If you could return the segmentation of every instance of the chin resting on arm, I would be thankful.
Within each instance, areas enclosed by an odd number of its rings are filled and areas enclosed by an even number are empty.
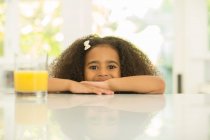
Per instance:
[[[128,77],[114,78],[104,81],[99,82],[89,81],[85,81],[81,82],[84,83],[88,85],[90,85],[107,89],[114,91],[129,92],[146,93],[160,93],[160,94],[164,93],[165,88],[165,84],[163,80],[160,77],[156,76],[152,76],[142,75],[140,76],[132,76]]]
[[[73,93],[87,93],[106,94],[113,94],[113,91],[131,92],[146,93],[164,93],[165,88],[165,84],[163,80],[160,77],[156,76],[149,76],[144,75],[140,76],[134,76],[118,78],[114,78],[104,81],[98,82],[92,81],[88,81],[78,82],[66,79],[53,78],[49,78],[48,91],[50,92],[65,91],[69,91]]]

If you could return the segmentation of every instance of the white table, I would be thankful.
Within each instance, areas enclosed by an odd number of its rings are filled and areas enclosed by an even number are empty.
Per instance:
[[[65,94],[49,94],[47,102],[30,101],[21,98],[17,98],[12,94],[0,95],[0,139],[11,140],[15,139],[22,140],[26,139],[55,140],[155,140],[210,140],[210,94],[179,94],[157,95],[122,94],[110,96],[111,95],[87,95]]]

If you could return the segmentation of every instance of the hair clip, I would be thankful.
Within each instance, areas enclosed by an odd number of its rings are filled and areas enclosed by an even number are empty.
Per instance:
[[[83,49],[85,50],[87,50],[92,46],[88,43],[90,43],[90,40],[86,40],[84,43],[85,48]]]

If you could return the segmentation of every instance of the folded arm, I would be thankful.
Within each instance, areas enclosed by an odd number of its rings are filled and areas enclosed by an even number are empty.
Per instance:
[[[114,78],[104,81],[100,82],[96,82],[84,81],[83,83],[107,89],[114,91],[126,91],[130,92],[147,93],[164,93],[165,87],[165,83],[163,79],[158,76],[150,76],[143,75],[139,76],[134,76],[118,78]]]
[[[163,79],[157,76],[150,76],[142,75],[140,76],[134,76],[118,78],[113,78],[105,81],[97,82],[93,81],[89,81],[77,82],[72,80],[55,78],[49,78],[48,83],[48,91],[50,92],[65,91],[69,91],[73,93],[87,93],[106,94],[113,94],[113,91],[122,91],[129,92],[148,93],[164,93],[165,89],[165,83]]]
[[[54,78],[49,78],[48,81],[48,91],[51,92],[68,91],[72,92],[73,93],[91,93],[100,94],[98,95],[103,94],[113,94],[114,92],[110,90],[101,88],[102,87],[98,87],[90,85],[82,84],[82,83],[71,80],[66,79]]]

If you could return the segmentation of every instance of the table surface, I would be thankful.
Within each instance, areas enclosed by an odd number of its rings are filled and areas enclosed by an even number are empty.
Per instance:
[[[42,140],[110,140],[163,140],[210,140],[210,94],[177,94],[157,95],[135,94],[98,95],[59,94],[49,94],[46,102],[36,99],[32,100],[27,98],[18,97],[13,94],[0,94],[0,139],[11,140],[17,139],[24,140],[24,139],[31,140],[39,139]]]

